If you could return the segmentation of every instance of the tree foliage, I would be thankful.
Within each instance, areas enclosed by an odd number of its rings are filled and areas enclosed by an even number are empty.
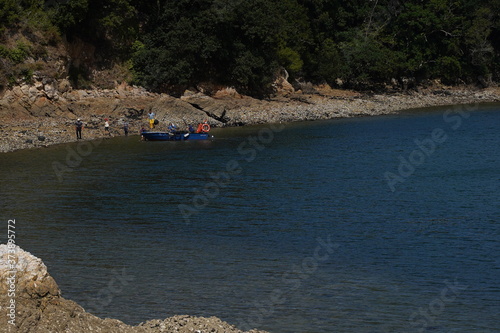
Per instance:
[[[500,0],[222,0],[0,0],[0,30],[15,26],[35,11],[45,10],[53,23],[70,42],[75,38],[94,44],[102,62],[129,61],[137,83],[156,91],[180,90],[203,81],[234,86],[244,92],[261,95],[267,92],[280,68],[285,68],[293,80],[297,78],[333,84],[339,80],[353,87],[364,87],[405,77],[412,77],[419,81],[437,78],[451,84],[462,82],[474,83],[500,79],[500,23],[499,16]],[[1,57],[11,58],[15,55],[4,47]]]

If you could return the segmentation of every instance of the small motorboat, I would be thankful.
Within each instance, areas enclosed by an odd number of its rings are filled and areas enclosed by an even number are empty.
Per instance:
[[[168,128],[169,132],[157,132],[143,131],[141,134],[144,140],[149,141],[167,141],[206,140],[214,137],[208,134],[211,128],[209,124],[205,120],[205,122],[198,124],[196,131],[189,125],[189,131],[178,131],[176,126],[172,122]]]
[[[212,136],[207,133],[193,133],[177,131],[178,132],[150,132],[146,131],[141,133],[145,141],[181,141],[204,140],[209,140]]]

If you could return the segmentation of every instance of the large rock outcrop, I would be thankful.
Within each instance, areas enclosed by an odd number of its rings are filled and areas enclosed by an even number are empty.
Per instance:
[[[191,333],[195,332],[202,333],[214,332],[241,333],[242,331],[233,326],[215,317],[208,318],[188,316],[176,316],[162,320],[151,320],[136,326],[127,325],[118,320],[110,319],[102,319],[86,312],[83,308],[73,301],[64,299],[57,284],[47,271],[47,267],[41,260],[17,246],[0,244],[0,277],[2,282],[0,286],[0,332],[33,333],[83,333],[87,332],[106,333],[155,333],[164,332]],[[253,329],[252,333],[260,333]]]

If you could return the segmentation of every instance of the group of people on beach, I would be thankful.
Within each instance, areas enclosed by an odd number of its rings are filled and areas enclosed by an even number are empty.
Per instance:
[[[189,133],[196,133],[207,132],[211,129],[206,119],[205,122],[198,124],[196,131],[191,124],[186,124],[186,131]],[[79,117],[75,123],[76,134],[77,140],[82,139],[82,131],[84,124]],[[148,115],[148,119],[150,130],[154,129],[160,122],[155,118],[155,114],[152,110]],[[104,122],[104,134],[111,136],[109,119],[105,117]],[[171,122],[167,128],[168,132],[175,133],[179,131],[179,127]],[[129,123],[126,121],[124,121],[122,127],[125,136],[128,136],[129,130]],[[141,136],[142,138],[142,133],[146,131],[146,130],[143,126],[140,131]]]
[[[77,140],[83,139],[82,138],[82,129],[84,128],[84,124],[79,117],[75,123],[76,136]],[[111,136],[109,119],[105,117],[104,122],[104,131],[107,135]],[[124,121],[122,127],[125,136],[128,136],[129,130],[129,123],[126,121]]]

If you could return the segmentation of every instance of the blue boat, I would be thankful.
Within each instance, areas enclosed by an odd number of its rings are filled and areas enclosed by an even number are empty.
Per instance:
[[[179,141],[206,140],[212,137],[207,133],[199,133],[177,132],[172,133],[168,132],[146,132],[148,131],[140,133],[146,141]]]

